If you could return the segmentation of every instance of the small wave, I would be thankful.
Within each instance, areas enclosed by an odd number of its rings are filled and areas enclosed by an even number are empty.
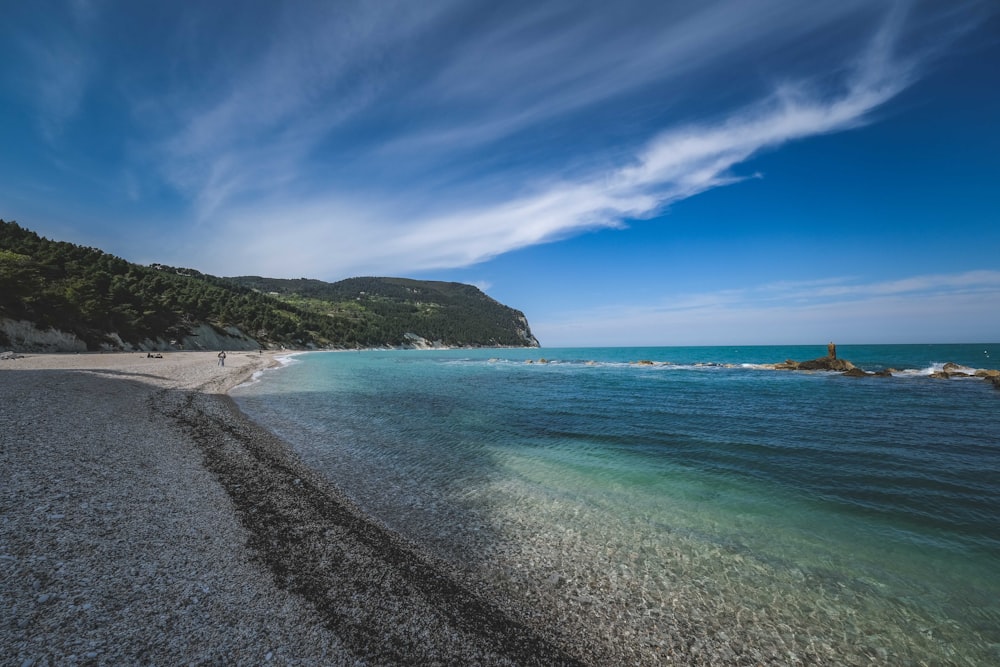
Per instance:
[[[739,368],[750,370],[775,370],[775,363],[743,363],[738,365]]]
[[[232,388],[236,390],[257,384],[263,375],[269,371],[280,369],[294,364],[303,363],[294,357],[307,353],[303,352],[291,352],[286,355],[278,356],[274,357],[274,361],[279,365],[264,368],[254,371],[252,375],[245,381]]]
[[[960,378],[962,374],[968,375],[970,377],[977,377],[976,374],[980,369],[960,365],[949,362],[932,362],[929,366],[922,368],[905,369],[899,370],[892,369],[892,375],[902,377],[928,377],[938,374],[948,373]]]
[[[607,360],[579,358],[565,359],[544,357],[526,358],[493,357],[487,360],[470,358],[451,361],[447,363],[484,364],[511,367],[521,367],[526,366],[538,368],[551,367],[566,369],[603,369],[623,370],[627,369],[644,372],[667,372],[671,371],[708,372],[729,370],[753,372],[766,371],[775,371],[778,364],[771,362],[687,361],[679,362],[657,359]],[[862,368],[869,374],[887,371],[893,376],[903,378],[948,377],[961,380],[964,375],[973,378],[982,377],[983,370],[950,362],[933,362],[923,368],[908,368],[884,367],[878,364]],[[841,370],[811,371],[815,373],[843,374]]]
[[[619,361],[576,359],[555,359],[549,358],[527,359],[520,359],[498,358],[494,357],[487,360],[466,359],[451,361],[445,363],[460,363],[469,364],[486,363],[491,365],[516,366],[551,366],[608,369],[667,370],[692,370],[773,368],[773,365],[759,364],[744,364],[713,362],[690,362],[680,363],[669,361],[640,360],[628,361]]]
[[[299,351],[297,352],[290,352],[286,355],[278,356],[274,358],[282,367],[302,362],[295,358],[309,353],[305,352]]]

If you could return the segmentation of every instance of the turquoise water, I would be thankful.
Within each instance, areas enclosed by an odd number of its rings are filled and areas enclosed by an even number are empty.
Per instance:
[[[869,371],[894,368],[894,378],[850,378],[831,373],[774,371],[764,364],[823,356],[826,346],[341,352],[304,354],[233,393],[243,410],[287,439],[306,462],[320,470],[372,515],[442,558],[452,561],[494,589],[543,606],[562,621],[586,624],[607,641],[641,644],[637,659],[652,663],[666,644],[667,627],[681,620],[691,633],[764,648],[780,662],[990,664],[1000,660],[1000,392],[981,379],[933,379],[927,376],[948,361],[975,368],[1000,368],[1000,345],[839,346],[838,355]]]

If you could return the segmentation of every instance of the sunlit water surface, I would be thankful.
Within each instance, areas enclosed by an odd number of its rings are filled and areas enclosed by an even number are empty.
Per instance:
[[[947,361],[982,369],[999,367],[1000,345],[840,347],[840,356],[870,371],[893,368],[894,378],[850,378],[831,373],[774,371],[765,364],[821,356],[826,349],[791,347],[336,352],[302,354],[233,393],[244,411],[288,440],[303,459],[330,478],[365,510],[433,553],[477,574],[488,585],[558,608],[560,613],[656,651],[665,627],[680,620],[708,636],[766,647],[790,662],[805,659],[862,663],[1000,664],[1000,392],[981,379],[932,379],[927,376]]]

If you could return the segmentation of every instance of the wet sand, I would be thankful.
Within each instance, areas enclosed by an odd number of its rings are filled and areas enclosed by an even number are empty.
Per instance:
[[[284,664],[293,665],[422,664],[518,665],[609,664],[589,638],[553,625],[509,599],[490,599],[461,575],[369,518],[318,475],[299,462],[280,439],[243,416],[224,393],[274,361],[278,353],[230,353],[222,369],[212,352],[177,352],[155,360],[142,353],[25,356],[0,363],[0,663],[18,665],[73,664]]]

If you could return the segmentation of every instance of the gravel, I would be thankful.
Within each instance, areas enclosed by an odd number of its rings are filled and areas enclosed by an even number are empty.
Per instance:
[[[213,353],[175,353],[156,360],[137,354],[87,355],[32,355],[0,364],[0,665],[121,665],[212,664],[240,665],[523,664],[597,664],[601,656],[585,653],[564,629],[533,625],[531,612],[507,601],[488,599],[448,568],[367,517],[289,453],[283,442],[243,417],[223,392],[271,361],[270,355],[230,354],[225,368],[218,368]]]

